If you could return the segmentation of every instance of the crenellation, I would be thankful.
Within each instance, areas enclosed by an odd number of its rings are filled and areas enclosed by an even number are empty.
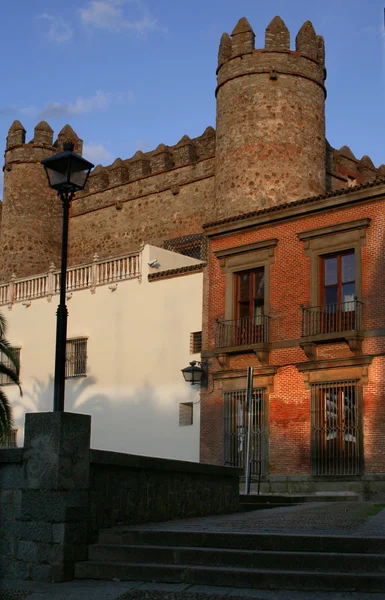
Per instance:
[[[108,170],[100,164],[95,167],[88,180],[88,189],[90,193],[101,191],[109,187],[110,182]]]
[[[363,177],[365,183],[371,181],[377,177],[377,171],[372,161],[369,156],[365,155],[357,162],[357,170],[359,174]]]
[[[121,185],[129,181],[129,169],[125,165],[125,164],[121,158],[117,158],[112,165],[108,167],[109,185],[112,186]]]
[[[40,121],[36,126],[34,130],[34,135],[32,143],[36,144],[40,144],[52,147],[53,143],[53,130],[50,126],[46,121]]]
[[[321,65],[325,66],[325,43],[324,38],[321,34],[316,36],[317,42],[317,58]]]
[[[174,145],[159,144],[156,149],[145,153],[139,150],[131,158],[118,158],[109,166],[98,165],[90,176],[85,190],[77,193],[71,208],[70,259],[82,263],[97,236],[99,254],[106,256],[134,249],[144,237],[152,243],[161,243],[163,238],[199,232],[205,220],[228,216],[352,186],[385,177],[385,164],[376,169],[368,156],[358,160],[346,145],[337,150],[327,144],[325,136],[325,48],[323,36],[317,36],[310,21],[305,22],[296,36],[296,52],[290,50],[290,32],[281,18],[277,15],[266,28],[264,48],[254,50],[255,34],[246,18],[241,18],[231,34],[223,33],[219,46],[217,78],[217,128],[209,127],[199,136],[192,139],[186,134]],[[60,236],[61,210],[54,193],[48,187],[40,160],[62,150],[63,142],[73,142],[77,153],[82,153],[82,141],[68,123],[59,133],[55,143],[50,125],[44,121],[37,124],[31,142],[25,143],[26,132],[20,121],[15,121],[9,131],[5,153],[3,219],[1,235],[0,277],[15,271],[20,275],[36,273],[41,261],[58,261]],[[20,234],[21,213],[28,215],[28,222]],[[128,233],[127,218],[133,225]]]
[[[151,172],[154,173],[162,171],[167,171],[174,167],[174,162],[173,157],[170,152],[170,148],[164,144],[159,144],[155,151],[154,151],[150,160],[151,166]]]
[[[197,158],[196,148],[194,142],[188,135],[184,135],[178,143],[173,148],[173,153],[175,164],[175,166],[179,166],[196,162]]]
[[[70,125],[66,124],[59,133],[57,140],[55,143],[61,152],[64,143],[69,142],[74,143],[74,152],[82,156],[83,144],[83,140],[80,139]]]
[[[254,51],[255,45],[255,35],[253,30],[250,24],[246,18],[242,17],[238,22],[231,35],[231,46],[232,52],[231,57],[233,58],[245,55]]]
[[[151,171],[150,161],[146,155],[140,150],[138,150],[133,157],[129,160],[129,170],[130,180],[137,179],[149,175]]]
[[[266,29],[265,34],[265,49],[271,51],[290,51],[290,33],[288,29],[283,21],[280,16],[275,16]]]
[[[8,150],[14,147],[25,144],[26,132],[23,126],[19,120],[15,120],[11,126],[9,130],[6,142],[6,149]]]
[[[232,43],[229,34],[225,32],[222,35],[220,42],[218,54],[218,61],[217,72],[223,64],[229,60],[232,55]]]
[[[200,137],[195,138],[194,141],[196,148],[199,160],[204,160],[204,159],[213,157],[215,154],[215,131],[210,125]]]
[[[312,24],[310,21],[306,21],[302,26],[299,31],[296,37],[296,51],[305,56],[314,60],[318,60],[318,54],[319,48],[316,33]]]

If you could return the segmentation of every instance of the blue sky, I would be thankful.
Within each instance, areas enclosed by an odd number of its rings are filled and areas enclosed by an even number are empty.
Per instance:
[[[385,63],[384,0],[322,0],[268,0],[96,0],[20,0],[6,4],[0,23],[3,83],[0,93],[0,135],[4,148],[6,135],[13,120],[20,119],[27,131],[27,141],[33,137],[33,129],[39,120],[46,119],[57,133],[67,121],[85,142],[84,156],[96,163],[109,164],[117,157],[128,158],[138,149],[151,150],[161,143],[173,145],[186,133],[191,137],[200,135],[209,124],[215,127],[215,73],[219,40],[224,31],[231,32],[240,17],[248,18],[256,34],[256,47],[263,47],[265,27],[277,13],[283,18],[291,33],[291,47],[294,48],[295,35],[304,21],[310,18],[318,34],[325,36],[328,96],[326,106],[328,140],[334,148],[349,145],[357,157],[368,154],[376,166],[385,163]]]

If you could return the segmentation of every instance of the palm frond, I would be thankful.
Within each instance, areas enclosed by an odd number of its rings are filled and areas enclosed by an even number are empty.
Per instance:
[[[0,314],[0,338],[1,338],[5,337],[7,330],[7,322],[5,317],[3,316],[5,315]]]
[[[1,388],[0,390],[0,443],[2,444],[6,442],[11,434],[12,426],[13,426],[12,409],[9,400]]]

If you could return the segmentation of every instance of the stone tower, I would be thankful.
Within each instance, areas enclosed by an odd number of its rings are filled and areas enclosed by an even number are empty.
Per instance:
[[[4,190],[2,207],[0,271],[0,281],[7,281],[14,272],[17,278],[47,271],[51,262],[59,266],[61,247],[61,234],[62,212],[61,202],[54,191],[50,189],[41,160],[61,150],[64,141],[76,141],[75,151],[81,152],[81,141],[69,126],[65,126],[59,134],[57,142],[53,143],[53,130],[44,120],[35,127],[33,140],[25,144],[26,133],[20,121],[15,121],[10,128],[6,145],[4,175]]]
[[[216,197],[218,216],[248,211],[298,199],[326,193],[325,95],[324,41],[321,36],[317,36],[311,23],[307,20],[298,32],[295,51],[290,50],[290,34],[282,19],[276,16],[266,29],[264,49],[255,50],[255,35],[246,17],[240,20],[230,36],[226,33],[222,36],[219,49],[217,76],[216,183]]]

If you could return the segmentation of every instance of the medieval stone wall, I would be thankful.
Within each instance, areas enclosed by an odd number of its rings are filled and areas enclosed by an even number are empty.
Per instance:
[[[217,131],[209,126],[201,136],[191,139],[185,134],[175,146],[159,145],[155,150],[145,153],[139,151],[129,159],[117,158],[111,166],[98,165],[91,174],[86,189],[77,195],[72,203],[69,240],[69,263],[74,264],[89,261],[96,250],[101,258],[137,250],[141,242],[161,245],[167,239],[200,232],[205,222],[361,183],[385,176],[385,165],[376,169],[368,156],[357,159],[347,146],[334,151],[325,140],[324,104],[324,39],[316,34],[310,22],[305,23],[296,36],[295,50],[290,50],[290,34],[282,20],[276,16],[266,29],[264,48],[255,51],[254,32],[245,17],[239,21],[231,35],[223,34],[219,47],[217,101]],[[62,129],[53,144],[53,131],[45,121],[37,124],[32,141],[26,142],[26,133],[20,121],[15,121],[9,130],[5,156],[2,219],[0,227],[0,281],[8,281],[13,274],[22,277],[46,271],[51,263],[60,264],[61,205],[55,194],[48,187],[40,160],[61,150],[64,142],[73,142],[77,153],[82,153],[82,141],[68,124]]]

